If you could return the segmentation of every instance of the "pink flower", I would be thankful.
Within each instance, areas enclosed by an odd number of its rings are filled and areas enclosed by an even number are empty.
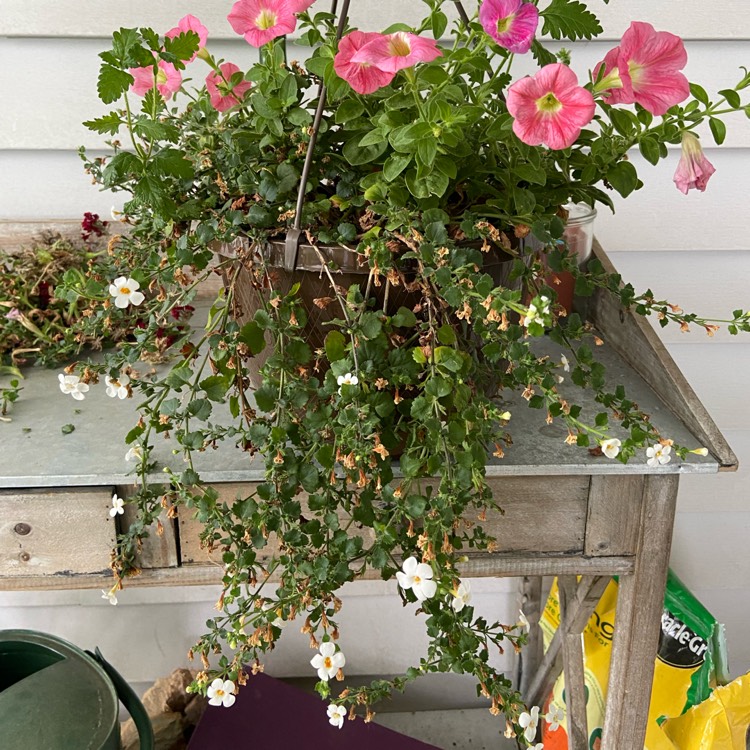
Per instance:
[[[158,64],[158,70],[156,76],[156,85],[158,90],[162,95],[167,100],[180,89],[182,82],[181,73],[170,63],[160,60]],[[154,74],[152,66],[129,69],[135,80],[131,87],[131,91],[139,96],[143,96],[154,87]]]
[[[358,63],[352,62],[352,57],[366,44],[382,35],[375,33],[367,33],[359,31],[354,31],[340,39],[338,51],[334,59],[334,68],[337,75],[348,83],[358,94],[369,94],[388,85],[395,78],[395,73],[383,71],[369,63]]]
[[[578,137],[582,128],[592,120],[595,112],[595,105],[592,93],[579,86],[577,76],[567,65],[557,63],[545,66],[533,77],[523,78],[509,87],[507,94],[507,105],[509,113],[514,117],[513,130],[520,140],[529,145],[537,146],[543,143],[552,149],[562,149],[570,147]]]
[[[715,168],[706,157],[698,139],[691,131],[685,131],[682,137],[682,155],[673,179],[678,189],[687,195],[689,190],[695,188],[704,193],[709,179],[716,172]]]
[[[301,0],[238,0],[233,6],[231,11],[227,18],[234,31],[244,36],[245,40],[254,47],[261,47],[268,42],[278,37],[291,33],[296,27],[295,9],[302,5]]]
[[[192,15],[188,14],[180,20],[176,26],[165,33],[165,37],[173,38],[183,33],[190,31],[196,33],[199,37],[199,51],[205,47],[208,39],[208,29],[202,24],[198,18]],[[198,54],[197,52],[188,62],[192,62]]]
[[[524,53],[528,52],[534,39],[539,20],[539,13],[535,5],[521,0],[484,0],[481,5],[479,13],[479,19],[486,33],[490,36],[501,46],[513,53]]]
[[[307,11],[311,5],[316,1],[314,0],[289,0],[289,3],[294,13],[301,13]]]
[[[16,308],[12,308],[5,314],[5,318],[12,321],[19,321],[23,319],[22,313]]]
[[[252,84],[248,81],[243,80],[232,85],[232,79],[235,73],[242,73],[237,65],[228,62],[220,65],[221,74],[211,71],[206,78],[206,86],[209,93],[212,106],[220,112],[224,112],[239,104],[247,91],[251,88]]]
[[[628,104],[637,103],[654,115],[664,115],[669,108],[685,100],[689,95],[689,84],[687,78],[680,71],[687,64],[687,54],[681,38],[668,32],[657,32],[651,24],[643,22],[632,22],[618,46],[608,52],[603,62],[598,65],[597,73],[603,64],[605,77],[596,88],[609,91],[607,102],[611,104]]]
[[[382,71],[394,74],[402,69],[411,67],[420,62],[430,62],[443,54],[434,41],[406,32],[397,32],[389,35],[377,34],[352,56],[351,63],[367,63],[376,67]]]

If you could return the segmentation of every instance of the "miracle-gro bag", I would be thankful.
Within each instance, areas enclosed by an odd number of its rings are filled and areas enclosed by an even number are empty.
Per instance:
[[[667,718],[680,716],[691,707],[707,699],[716,684],[725,681],[726,664],[723,628],[670,570],[667,583],[658,652],[656,660],[645,746],[645,750],[675,750],[675,746],[668,738],[660,726]],[[589,740],[589,750],[598,750],[601,740],[617,600],[617,580],[612,580],[606,589],[591,617],[583,635]],[[557,581],[553,585],[540,621],[546,649],[559,624],[560,616]],[[545,750],[567,750],[568,744],[566,720],[553,732],[545,722],[542,734]],[[546,713],[551,702],[564,707],[564,676],[560,675],[542,713]]]

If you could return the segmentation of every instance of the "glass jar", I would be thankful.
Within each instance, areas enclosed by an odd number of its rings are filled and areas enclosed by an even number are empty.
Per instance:
[[[594,221],[597,215],[597,211],[584,203],[567,204],[563,207],[568,211],[568,217],[563,236],[571,254],[577,257],[579,266],[583,264],[592,254],[594,234]]]

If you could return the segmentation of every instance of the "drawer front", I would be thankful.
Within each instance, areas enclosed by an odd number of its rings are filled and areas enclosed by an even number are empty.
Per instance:
[[[100,488],[75,488],[66,490],[0,490],[0,581],[5,578],[55,576],[63,577],[90,574],[110,574],[109,565],[115,541],[115,520],[109,515],[113,490]]]

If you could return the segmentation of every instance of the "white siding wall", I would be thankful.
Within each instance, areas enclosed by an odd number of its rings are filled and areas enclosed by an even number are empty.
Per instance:
[[[106,215],[115,200],[88,183],[75,150],[79,145],[101,149],[102,141],[79,125],[103,110],[96,100],[97,52],[106,48],[106,36],[120,25],[150,25],[164,31],[187,11],[196,13],[212,30],[211,48],[220,56],[247,65],[255,53],[233,35],[225,19],[232,0],[185,4],[176,0],[128,0],[118,3],[84,0],[0,0],[0,219],[76,218],[89,209]],[[749,305],[750,243],[747,197],[750,193],[750,121],[738,117],[731,125],[725,149],[707,149],[717,169],[706,194],[681,196],[670,181],[679,153],[655,169],[634,155],[647,187],[621,205],[616,215],[600,215],[597,234],[625,277],[638,288],[651,287],[655,293],[700,313],[717,314]],[[738,474],[715,477],[687,477],[682,480],[672,566],[717,617],[727,623],[733,673],[750,670],[750,644],[744,636],[750,615],[750,555],[747,542],[750,525],[750,403],[747,396],[750,341],[719,334],[712,343],[696,332],[684,336],[670,329],[661,333],[673,354],[737,452],[743,465]],[[166,672],[182,655],[210,610],[215,594],[203,589],[188,593],[177,590],[130,591],[122,615],[92,593],[0,595],[0,627],[19,625],[52,629],[86,645],[106,641],[111,659],[120,663],[129,660],[129,679],[142,681]],[[656,27],[681,34],[687,41],[690,59],[688,74],[714,92],[739,78],[739,65],[750,65],[750,4],[745,0],[658,2],[651,0],[618,1],[606,6],[595,2],[605,25],[607,40],[617,40],[632,19],[652,22]],[[374,29],[420,7],[418,1],[382,0],[377,3],[356,0],[353,4],[360,27]],[[573,45],[573,64],[581,76],[612,45],[609,41]],[[371,589],[352,606],[354,626],[364,625],[373,611],[382,609],[381,589]],[[278,664],[285,673],[292,673],[308,659],[307,651],[291,650],[289,660]],[[141,644],[151,638],[155,648],[136,659],[133,637]],[[373,649],[362,648],[363,671],[372,670]],[[46,605],[67,604],[74,606],[54,617]],[[508,594],[499,609],[512,618],[512,597]],[[486,593],[508,591],[499,584],[487,583]],[[184,632],[169,636],[169,630],[181,620]],[[106,626],[108,635],[86,625],[87,621]],[[196,62],[192,75],[201,76],[200,62]]]

